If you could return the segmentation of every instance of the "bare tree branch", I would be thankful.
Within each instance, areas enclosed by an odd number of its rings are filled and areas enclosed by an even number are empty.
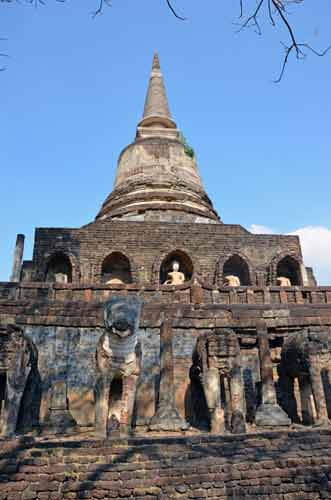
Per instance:
[[[297,59],[302,59],[306,57],[306,53],[304,49],[308,50],[320,57],[322,57],[328,52],[331,47],[328,47],[321,52],[318,51],[312,47],[307,43],[298,42],[293,27],[288,20],[286,7],[289,5],[297,4],[295,5],[303,4],[304,0],[258,0],[256,8],[243,22],[240,26],[239,32],[246,28],[254,27],[257,34],[261,35],[262,32],[259,21],[259,17],[262,11],[263,7],[267,8],[267,15],[273,28],[277,26],[276,18],[280,21],[280,25],[284,27],[290,39],[290,44],[288,45],[282,44],[285,48],[285,54],[280,74],[274,83],[279,83],[283,77],[288,60],[292,52],[294,52]],[[243,18],[243,4],[245,0],[239,0],[240,4],[240,18]]]
[[[106,4],[109,8],[111,5],[111,4],[110,0],[99,0],[99,5],[97,9],[92,13],[92,17],[94,18],[103,12],[103,9]],[[61,0],[64,1],[66,0]]]
[[[185,18],[184,18],[178,15],[172,5],[170,1],[171,0],[166,0],[166,2],[169,8],[176,18],[177,18],[183,21],[187,19]]]
[[[258,4],[255,10],[252,15],[247,18],[241,26],[239,30],[237,31],[241,32],[244,28],[248,27],[255,26],[257,30],[257,34],[261,35],[262,33],[260,26],[257,20],[258,16],[258,15],[265,0],[259,0]]]
[[[0,59],[3,58],[7,58],[9,57],[8,54],[2,53],[0,53]],[[6,70],[7,67],[2,65],[0,67],[0,71],[2,71]]]
[[[284,46],[285,48],[285,55],[279,77],[275,80],[273,81],[278,84],[281,80],[284,74],[286,65],[288,61],[288,59],[290,55],[293,50],[296,52],[296,58],[298,59],[302,59],[306,57],[306,53],[300,48],[302,47],[306,48],[317,56],[321,57],[325,56],[327,52],[331,49],[331,46],[328,46],[324,51],[320,52],[317,51],[308,44],[299,44],[295,43],[294,45],[293,43],[289,46]]]
[[[322,57],[329,51],[331,47],[327,47],[324,51],[318,51],[308,43],[303,43],[297,39],[296,32],[292,23],[289,22],[287,9],[289,5],[298,6],[303,4],[305,0],[255,0],[256,4],[249,15],[244,16],[245,7],[250,4],[250,0],[239,0],[240,13],[239,17],[242,21],[239,25],[238,33],[247,28],[253,27],[258,35],[262,35],[261,20],[265,19],[269,20],[272,27],[277,28],[283,27],[289,38],[289,44],[282,43],[285,53],[279,77],[274,82],[280,82],[284,74],[289,58],[293,53],[298,60],[305,58],[308,52],[312,52],[315,55]],[[9,4],[23,2],[29,3],[37,7],[40,4],[45,5],[48,0],[0,0],[0,4]],[[103,12],[105,6],[111,6],[111,0],[95,0],[98,6],[92,14],[93,19]],[[173,5],[173,0],[165,0],[167,6],[173,15],[178,19],[182,21],[187,19],[179,15]],[[57,0],[55,1],[64,3],[67,0]],[[6,54],[0,54],[0,58],[6,56]]]

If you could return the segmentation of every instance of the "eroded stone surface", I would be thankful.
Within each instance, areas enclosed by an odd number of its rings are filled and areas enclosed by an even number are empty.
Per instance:
[[[26,436],[13,442],[1,441],[0,452],[0,500],[33,499],[115,498],[186,499],[197,498],[240,499],[248,496],[280,500],[328,498],[330,489],[329,432],[325,430],[331,415],[331,288],[317,286],[312,270],[304,266],[299,239],[295,236],[251,234],[240,225],[222,224],[203,187],[194,152],[181,136],[169,110],[158,58],[154,59],[144,115],[137,128],[136,138],[120,155],[114,189],[104,203],[95,221],[78,229],[37,228],[33,259],[21,265],[20,247],[16,257],[13,282],[0,284],[0,404],[2,432]],[[139,322],[136,309],[134,329],[126,314],[113,322],[113,304],[133,303],[137,295],[145,301]],[[299,426],[319,425],[319,433],[292,431]],[[260,424],[276,433],[250,436]],[[103,436],[114,436],[110,441],[92,441],[96,430]],[[295,423],[284,433],[275,432],[291,421]],[[12,323],[20,336],[17,342],[9,327]],[[47,432],[45,440],[30,437]],[[66,442],[68,432],[72,434],[72,445]],[[179,260],[174,269],[169,266],[175,260]],[[126,441],[118,439],[125,431]],[[127,436],[136,433],[134,441]]]

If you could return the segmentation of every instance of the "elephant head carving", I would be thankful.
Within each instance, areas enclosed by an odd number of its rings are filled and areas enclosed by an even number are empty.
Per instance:
[[[284,386],[284,393],[288,395],[286,403],[288,413],[294,412],[294,419],[298,418],[295,409],[293,409],[294,393],[293,386],[295,378],[298,380],[303,404],[307,406],[306,410],[312,414],[306,417],[307,423],[311,423],[313,410],[307,408],[311,405],[310,400],[313,400],[315,407],[317,419],[317,423],[327,423],[331,413],[331,408],[328,408],[327,402],[331,397],[331,382],[330,378],[331,356],[331,332],[327,330],[321,331],[317,329],[309,328],[298,332],[290,333],[282,348],[280,369],[281,379]],[[302,415],[302,419],[305,420],[305,415]]]
[[[224,407],[224,403],[228,414],[231,407],[231,424],[232,432],[245,432],[245,418],[243,408],[243,386],[241,374],[240,361],[240,348],[236,334],[232,329],[226,328],[220,328],[211,333],[200,336],[197,341],[193,356],[193,372],[199,377],[205,396],[210,415],[211,427],[211,431],[217,433],[224,432],[225,428]],[[221,401],[221,392],[230,394],[230,400]],[[227,384],[229,391],[224,391],[224,384]]]
[[[101,337],[97,348],[96,357],[98,378],[96,388],[96,430],[99,435],[106,435],[110,427],[128,431],[131,425],[137,380],[140,369],[140,353],[138,343],[138,330],[141,307],[141,301],[136,297],[115,296],[104,305],[104,314],[105,330]],[[121,393],[114,398],[115,389]],[[114,399],[118,401],[115,405]]]

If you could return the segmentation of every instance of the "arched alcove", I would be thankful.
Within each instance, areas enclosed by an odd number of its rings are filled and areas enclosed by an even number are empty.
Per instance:
[[[250,275],[249,268],[247,262],[243,258],[236,254],[228,258],[225,262],[223,266],[223,282],[225,282],[225,276],[234,276],[238,278],[241,286],[247,286],[251,285]]]
[[[159,278],[161,284],[165,284],[168,278],[168,274],[173,271],[173,263],[178,261],[179,267],[179,272],[184,274],[185,280],[183,281],[188,281],[192,279],[194,269],[192,261],[188,255],[182,251],[177,250],[168,254],[163,260],[160,267],[160,274]]]
[[[111,383],[109,395],[109,407],[110,409],[109,416],[112,420],[112,425],[114,425],[114,418],[118,422],[118,426],[121,421],[122,411],[123,387],[123,378],[114,378]]]
[[[298,261],[294,258],[288,255],[284,257],[278,262],[276,270],[276,277],[284,277],[289,279],[292,286],[301,285],[302,280],[301,279],[300,265]]]
[[[46,282],[68,283],[72,283],[72,265],[70,260],[68,256],[61,252],[58,252],[52,255],[48,261],[46,269]]]
[[[41,382],[41,378],[36,364],[34,363],[27,379],[19,409],[16,428],[17,432],[23,434],[39,427],[39,419],[42,393]]]
[[[132,283],[132,278],[130,261],[125,255],[120,252],[113,252],[105,258],[102,264],[101,274],[102,276],[102,282],[110,284],[127,284]]]

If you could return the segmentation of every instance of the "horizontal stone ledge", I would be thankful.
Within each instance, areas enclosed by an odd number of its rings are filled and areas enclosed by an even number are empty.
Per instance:
[[[73,451],[86,448],[97,449],[99,453],[112,454],[116,451],[120,454],[124,449],[134,451],[136,448],[143,452],[144,447],[155,446],[160,446],[183,445],[194,446],[202,444],[210,445],[213,443],[231,447],[235,443],[245,442],[245,446],[258,446],[264,439],[274,441],[288,439],[294,439],[304,443],[309,442],[316,444],[318,437],[321,439],[325,438],[326,442],[331,438],[331,426],[315,429],[310,428],[304,429],[272,430],[236,435],[199,434],[192,436],[149,436],[136,436],[119,438],[95,439],[91,439],[75,440],[71,438],[65,439],[56,439],[32,437],[20,437],[13,439],[0,439],[0,459],[4,460],[4,454],[9,453],[12,460],[15,452],[19,454],[28,449],[32,449],[41,452],[44,458],[44,453],[55,448],[64,450],[69,449]]]
[[[193,280],[189,280],[181,285],[173,285],[153,284],[148,282],[121,284],[107,284],[91,282],[71,283],[56,283],[39,281],[5,282],[0,282],[0,288],[44,289],[65,290],[84,290],[88,289],[95,290],[137,290],[151,291],[160,290],[181,290],[189,288],[193,285]],[[221,287],[215,284],[200,281],[197,285],[204,289],[212,291],[219,291],[224,293],[237,292],[245,292],[249,290],[256,292],[262,292],[266,291],[275,292],[306,292],[310,293],[315,292],[331,292],[331,286],[302,286],[294,285],[289,287],[271,286],[255,286],[251,285],[247,286],[231,287]]]

